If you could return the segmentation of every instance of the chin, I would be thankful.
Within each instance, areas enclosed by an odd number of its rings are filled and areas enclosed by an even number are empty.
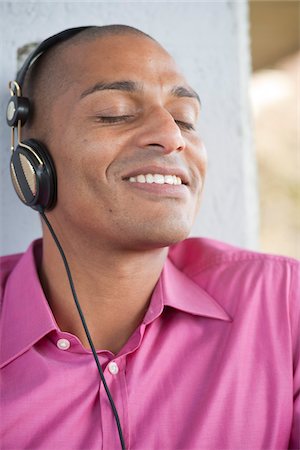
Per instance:
[[[191,226],[183,225],[175,227],[173,223],[173,226],[165,227],[158,225],[150,229],[147,227],[143,229],[141,234],[137,233],[136,238],[138,235],[138,246],[145,248],[143,249],[168,247],[169,246],[177,243],[187,238],[191,230]]]

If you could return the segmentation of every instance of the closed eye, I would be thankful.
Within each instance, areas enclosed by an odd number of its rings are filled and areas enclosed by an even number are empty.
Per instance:
[[[97,121],[101,122],[102,123],[119,123],[128,121],[135,117],[133,116],[135,115],[122,115],[118,116],[96,116]],[[193,124],[188,122],[177,120],[174,119],[175,123],[181,128],[187,130],[195,130],[195,128]]]
[[[174,118],[175,123],[181,128],[188,130],[195,130],[195,128],[193,124],[186,122],[178,120],[175,120]]]
[[[135,116],[131,115],[122,115],[120,116],[96,116],[97,121],[99,121],[103,123],[116,123],[129,120]]]

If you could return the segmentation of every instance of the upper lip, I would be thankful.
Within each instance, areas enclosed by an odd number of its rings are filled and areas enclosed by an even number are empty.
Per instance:
[[[122,177],[122,179],[129,179],[130,177],[134,177],[141,174],[145,175],[149,174],[176,175],[176,176],[181,178],[183,184],[188,185],[189,185],[189,179],[188,174],[184,169],[176,167],[164,167],[152,165],[148,166],[146,166],[135,169],[134,169]]]

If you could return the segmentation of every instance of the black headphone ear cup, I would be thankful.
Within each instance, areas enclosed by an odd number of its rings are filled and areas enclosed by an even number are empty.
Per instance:
[[[45,146],[40,142],[34,139],[30,139],[17,146],[12,155],[10,165],[11,175],[14,187],[18,195],[22,202],[36,210],[40,211],[48,210],[54,207],[56,199],[57,189],[57,182],[54,164],[50,155]]]

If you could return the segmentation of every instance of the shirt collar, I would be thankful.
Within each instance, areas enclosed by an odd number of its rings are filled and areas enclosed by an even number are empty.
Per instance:
[[[33,242],[26,252],[21,257],[8,278],[5,288],[2,316],[3,321],[1,343],[0,367],[2,367],[26,351],[43,337],[51,331],[59,329],[42,289],[36,267],[36,261],[41,257],[42,247],[41,239]],[[167,258],[159,280],[154,290],[148,310],[143,320],[143,324],[149,324],[161,314],[165,305],[190,314],[227,321],[231,321],[230,317],[214,298],[209,295],[206,291],[175,266],[171,260]]]
[[[172,261],[168,258],[165,263],[164,267],[159,280],[153,293],[149,309],[144,318],[144,323],[147,324],[151,322],[161,314],[165,305],[187,313],[200,316],[227,321],[231,321],[231,318],[219,303],[194,281],[175,266]]]
[[[3,301],[2,317],[3,323],[1,330],[1,345],[0,368],[27,350],[49,332],[58,328],[56,322],[46,299],[40,283],[36,267],[35,257],[40,257],[42,248],[42,244],[41,239],[33,242],[26,252],[22,256],[19,260],[9,276],[6,283]]]

